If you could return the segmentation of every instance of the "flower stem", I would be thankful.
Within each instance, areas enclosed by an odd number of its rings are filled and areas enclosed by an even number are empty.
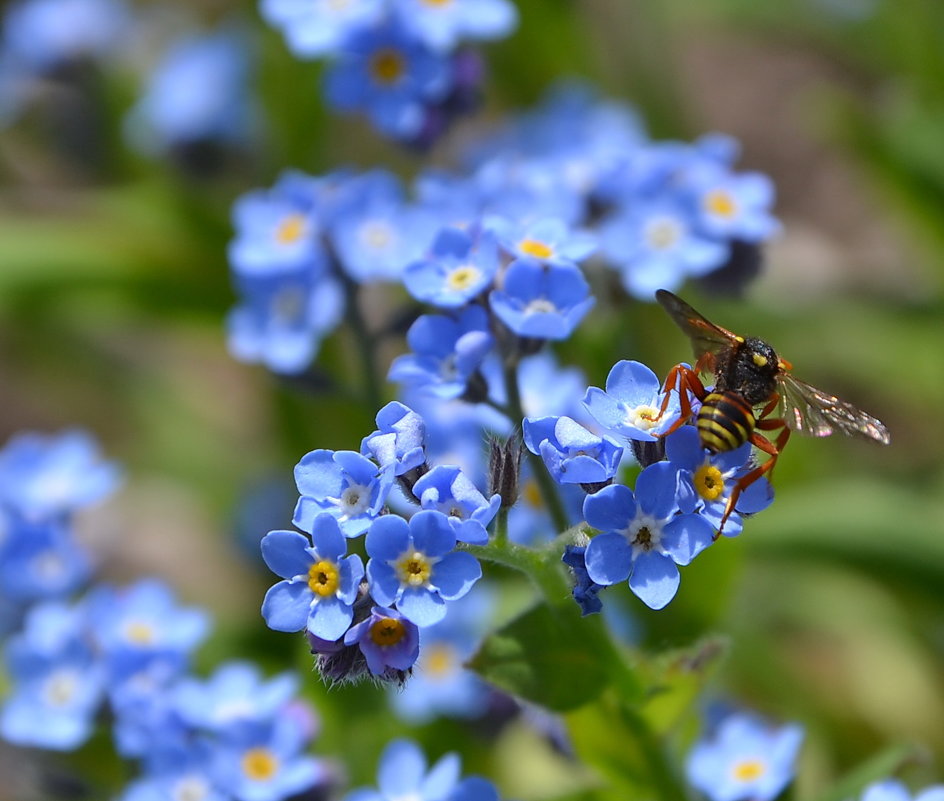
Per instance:
[[[364,384],[363,392],[365,401],[371,410],[377,410],[383,405],[383,401],[375,354],[375,342],[369,331],[360,306],[360,286],[341,271],[339,271],[343,278],[346,292],[347,305],[345,318],[353,331],[360,355]]]

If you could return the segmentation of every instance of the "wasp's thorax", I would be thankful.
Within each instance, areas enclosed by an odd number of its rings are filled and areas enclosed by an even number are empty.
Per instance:
[[[767,402],[776,391],[776,377],[780,369],[780,364],[777,354],[769,344],[759,338],[747,337],[736,347],[719,357],[716,367],[716,382],[715,391],[729,390],[739,393],[751,407]]]

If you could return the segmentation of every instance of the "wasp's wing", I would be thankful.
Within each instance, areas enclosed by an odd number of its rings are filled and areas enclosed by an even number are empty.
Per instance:
[[[661,289],[656,291],[656,298],[663,307],[691,341],[696,361],[706,354],[716,355],[723,350],[744,341],[735,334],[709,321],[688,304],[669,291]]]
[[[777,378],[780,397],[780,412],[789,428],[802,433],[818,437],[828,436],[837,431],[846,435],[873,439],[883,444],[890,444],[890,435],[886,427],[878,420],[849,403],[842,400],[796,378],[787,372],[781,372]]]

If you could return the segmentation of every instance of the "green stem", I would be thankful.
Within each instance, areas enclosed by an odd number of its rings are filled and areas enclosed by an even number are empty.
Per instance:
[[[557,531],[562,531],[569,526],[559,493],[541,458],[529,450],[526,455],[539,490]],[[508,402],[507,412],[510,416],[513,424],[520,426],[524,418],[518,382],[517,364],[506,362],[504,373]]]
[[[359,299],[360,293],[360,285],[344,275],[344,281],[347,300],[346,319],[349,323],[354,334],[358,347],[364,380],[364,398],[370,409],[377,410],[383,405],[383,399],[375,355],[375,342],[369,331],[360,307]]]
[[[508,515],[509,509],[504,506],[499,508],[496,520],[495,532],[493,542],[497,545],[505,545],[508,540]]]

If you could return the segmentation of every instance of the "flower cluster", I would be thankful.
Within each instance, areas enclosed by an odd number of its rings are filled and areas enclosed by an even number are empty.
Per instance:
[[[768,179],[755,174],[736,174],[730,168],[736,149],[731,141],[716,136],[689,146],[648,141],[629,107],[599,101],[584,91],[570,86],[554,92],[542,106],[471,150],[461,172],[425,171],[415,178],[411,192],[389,172],[337,173],[316,177],[286,171],[270,190],[249,192],[237,201],[233,214],[236,235],[228,251],[235,287],[242,300],[228,321],[230,349],[240,360],[263,362],[276,372],[299,373],[315,358],[319,342],[340,321],[343,291],[371,281],[402,282],[413,297],[437,309],[416,319],[406,336],[411,353],[394,361],[390,379],[446,398],[499,399],[506,390],[493,378],[495,354],[506,362],[537,351],[543,343],[569,338],[595,302],[584,272],[597,262],[619,271],[629,292],[649,302],[656,287],[677,287],[684,279],[724,267],[737,243],[761,244],[778,228],[769,211],[774,197]]]
[[[378,429],[363,440],[362,452],[315,450],[305,455],[294,470],[299,493],[293,523],[311,537],[292,531],[270,531],[262,540],[262,554],[269,568],[283,579],[267,592],[261,611],[271,629],[306,632],[323,674],[330,679],[353,679],[367,671],[377,678],[401,681],[419,656],[419,629],[439,623],[446,616],[447,604],[465,596],[481,575],[481,566],[472,554],[456,549],[458,542],[481,544],[488,540],[486,528],[498,510],[500,495],[487,499],[459,467],[442,464],[430,467],[425,458],[425,423],[419,414],[394,401],[377,414]],[[402,516],[389,512],[395,486],[416,504]],[[356,554],[347,555],[347,541],[364,536],[367,564]]]
[[[342,112],[364,112],[378,131],[396,140],[419,146],[431,145],[445,130],[454,117],[475,107],[484,69],[478,54],[463,43],[501,38],[511,32],[517,21],[516,7],[508,0],[449,0],[440,3],[427,0],[371,0],[355,3],[341,3],[328,0],[300,3],[295,0],[261,0],[261,13],[269,23],[281,29],[291,50],[300,58],[327,58],[331,62],[325,77],[324,93],[331,107]]]
[[[678,566],[688,564],[721,533],[732,537],[742,532],[744,516],[764,510],[773,500],[772,488],[765,478],[752,482],[740,494],[733,510],[727,513],[727,504],[740,479],[752,468],[750,443],[730,452],[712,453],[703,447],[694,425],[679,425],[680,405],[676,388],[664,393],[656,375],[642,363],[621,360],[610,370],[605,391],[591,386],[584,396],[584,406],[605,433],[596,434],[565,415],[524,419],[525,445],[540,458],[559,484],[578,484],[588,493],[583,503],[583,518],[589,526],[601,532],[584,547],[570,548],[563,559],[575,571],[574,597],[585,614],[600,610],[599,589],[628,580],[630,589],[649,607],[660,610],[676,595],[680,579]],[[648,459],[636,481],[635,491],[615,481],[623,452],[620,440],[662,445],[666,458]]]

